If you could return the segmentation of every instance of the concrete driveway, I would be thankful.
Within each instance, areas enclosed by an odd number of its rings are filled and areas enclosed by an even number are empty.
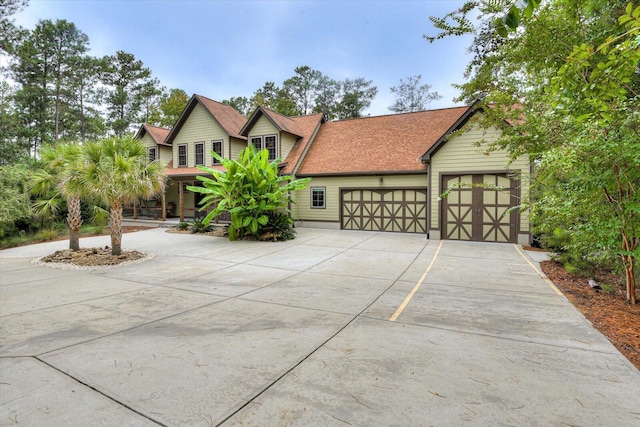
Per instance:
[[[382,425],[389,426],[527,425],[640,426],[640,374],[570,303],[546,282],[527,253],[514,245],[428,241],[419,235],[298,229],[298,239],[285,243],[231,242],[221,238],[166,233],[162,228],[124,235],[122,247],[156,253],[156,258],[139,264],[91,271],[67,271],[35,266],[29,261],[69,245],[64,241],[0,251],[0,426],[244,425]],[[109,244],[108,236],[81,239],[83,248]]]

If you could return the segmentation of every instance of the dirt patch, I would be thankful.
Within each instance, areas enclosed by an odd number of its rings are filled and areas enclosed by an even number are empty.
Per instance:
[[[568,273],[560,264],[553,261],[543,261],[541,265],[542,270],[549,278],[601,333],[606,336],[619,351],[626,357],[640,370],[640,305],[631,306],[626,302],[623,282],[621,278],[608,272],[599,272],[594,279],[603,286],[603,290],[597,291],[591,288],[588,283],[589,279],[579,275]]]
[[[105,247],[83,248],[77,251],[65,250],[59,250],[54,253],[33,261],[37,264],[53,268],[70,269],[105,267],[111,267],[123,264],[129,264],[142,261],[153,257],[154,255],[134,250],[132,251],[124,251],[119,255],[112,255],[110,246]],[[137,226],[122,226],[123,233],[130,233],[153,228],[155,227]],[[81,237],[89,237],[105,235],[110,235],[110,231],[107,227],[107,232],[101,234],[97,233],[92,233],[82,234]],[[53,240],[68,240],[68,236],[63,236]]]
[[[41,258],[40,261],[46,263],[59,263],[70,264],[78,266],[92,266],[96,267],[113,266],[126,262],[130,262],[140,260],[146,258],[147,254],[137,251],[124,251],[119,255],[113,255],[109,246],[102,248],[82,248],[78,251],[66,250],[57,251],[53,254]]]

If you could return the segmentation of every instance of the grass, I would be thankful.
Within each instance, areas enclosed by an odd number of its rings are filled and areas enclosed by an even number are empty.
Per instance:
[[[32,244],[45,242],[54,240],[64,238],[69,236],[69,230],[60,226],[54,226],[53,227],[41,229],[35,232],[30,233],[20,232],[20,234],[16,236],[11,236],[0,239],[0,249],[4,249]],[[80,235],[97,235],[102,234],[106,231],[106,226],[84,225],[80,227]]]

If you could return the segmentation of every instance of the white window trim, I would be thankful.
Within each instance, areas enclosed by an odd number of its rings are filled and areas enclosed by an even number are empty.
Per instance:
[[[199,141],[195,143],[194,144],[194,164],[195,166],[204,165],[206,164],[206,149],[205,145],[206,145],[204,141]],[[201,145],[202,147],[202,163],[198,163],[197,155],[198,155],[196,147]]]
[[[147,147],[147,159],[149,162],[150,163],[155,160],[158,160],[158,151],[159,153],[158,147]],[[150,157],[151,150],[154,150],[154,158],[155,159],[151,160],[151,155]]]
[[[177,155],[178,167],[188,167],[188,145],[186,144],[178,144],[177,147]],[[181,147],[184,146],[185,148],[185,159],[186,163],[183,165],[180,164],[180,147]]]
[[[322,186],[318,186],[316,187],[310,187],[310,205],[311,209],[326,209],[326,187]],[[322,199],[323,203],[322,206],[314,206],[314,190],[318,190],[322,191]]]
[[[275,157],[269,160],[274,160],[280,157],[280,144],[278,134],[266,134],[268,135],[250,136],[249,144],[253,145],[253,139],[260,140],[260,150],[266,149],[266,138],[273,137],[275,138]]]
[[[273,159],[270,158],[269,160],[274,160],[278,158],[280,153],[280,146],[278,136],[277,134],[273,134],[269,135],[264,135],[262,145],[263,143],[263,149],[266,149],[266,139],[270,137],[274,137],[275,139],[275,155]]]
[[[220,157],[224,158],[224,140],[220,139],[216,140],[212,140],[211,143],[211,149],[212,153],[214,151],[213,147],[214,143],[220,143],[220,154],[219,152]],[[212,155],[212,164],[218,165],[222,163],[218,162]]]

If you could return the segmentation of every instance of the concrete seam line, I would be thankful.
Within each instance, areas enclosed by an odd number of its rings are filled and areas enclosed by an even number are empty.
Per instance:
[[[38,356],[34,356],[33,358],[43,364],[60,373],[85,387],[90,389],[109,400],[134,413],[156,424],[164,427],[168,427],[167,425],[159,421],[152,418],[144,413],[121,401],[91,385],[77,378],[68,372],[64,371],[42,359]]]
[[[439,245],[429,265],[415,286],[396,311],[389,319],[390,322],[395,322],[399,316],[401,314],[422,284],[428,273],[432,267],[437,257],[442,246],[443,246],[444,240],[441,240]]]
[[[512,245],[520,255],[536,272],[548,285],[555,293],[561,296],[564,295],[547,276],[534,265],[516,244]]]

